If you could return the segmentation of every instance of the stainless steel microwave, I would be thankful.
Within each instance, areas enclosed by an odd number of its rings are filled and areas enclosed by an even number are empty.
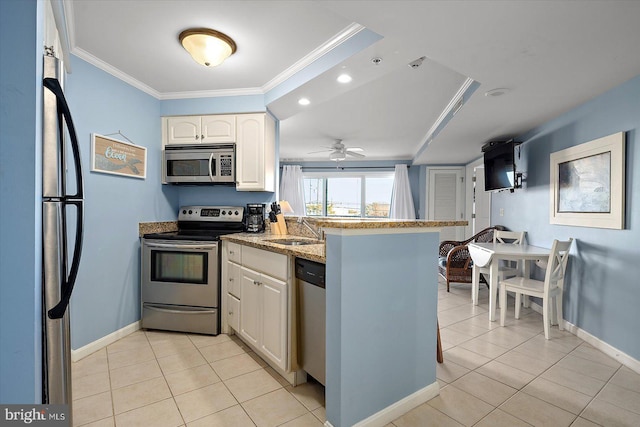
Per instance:
[[[163,182],[173,184],[235,184],[235,144],[198,144],[196,145],[166,145],[163,154]]]

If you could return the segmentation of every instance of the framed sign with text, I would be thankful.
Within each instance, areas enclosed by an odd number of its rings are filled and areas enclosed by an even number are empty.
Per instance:
[[[146,175],[147,152],[146,148],[130,143],[121,141],[108,137],[97,134],[91,134],[91,171],[119,175],[136,178],[145,179]]]

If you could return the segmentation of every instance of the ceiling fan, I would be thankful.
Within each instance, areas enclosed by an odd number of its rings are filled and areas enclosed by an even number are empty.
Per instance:
[[[324,152],[330,152],[329,159],[337,162],[340,161],[345,160],[347,156],[350,156],[358,158],[364,158],[365,154],[358,153],[364,150],[359,147],[347,147],[343,144],[341,139],[336,139],[331,147],[325,147],[328,149],[319,151],[311,152],[308,154],[312,154]]]

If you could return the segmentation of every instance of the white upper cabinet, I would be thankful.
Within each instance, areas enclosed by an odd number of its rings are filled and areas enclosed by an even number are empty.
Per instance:
[[[267,114],[260,113],[258,114],[242,114],[237,116],[236,176],[236,190],[241,191],[275,191],[275,120]]]
[[[211,115],[209,116],[188,116],[166,117],[166,137],[164,140],[165,144],[188,144],[211,143],[232,143],[236,142],[236,115]]]
[[[236,149],[236,191],[262,191],[275,192],[276,164],[276,150],[275,143],[276,133],[275,120],[267,113],[251,113],[249,114],[210,115],[198,116],[172,116],[162,118],[162,143],[163,147],[168,144],[188,144],[235,143]]]
[[[215,115],[211,116],[201,116],[201,143],[229,143],[236,142],[236,115]]]

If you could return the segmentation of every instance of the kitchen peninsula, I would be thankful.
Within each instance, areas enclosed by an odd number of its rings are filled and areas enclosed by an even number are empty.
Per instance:
[[[467,225],[466,221],[409,221],[334,219],[308,219],[312,225],[320,228],[325,237],[324,258],[326,265],[326,403],[327,425],[340,426],[365,425],[385,425],[402,414],[437,395],[439,391],[436,374],[437,254],[441,227]],[[242,235],[226,236],[222,239],[291,255],[298,251],[312,250],[258,241],[272,239],[277,236],[266,234],[241,243]]]

